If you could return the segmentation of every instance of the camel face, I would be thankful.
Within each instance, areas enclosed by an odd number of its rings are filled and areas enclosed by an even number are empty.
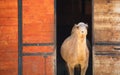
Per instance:
[[[76,23],[74,26],[72,30],[72,33],[74,33],[78,34],[81,38],[85,38],[87,34],[87,31],[88,25],[82,22],[80,22],[80,23],[76,25]]]

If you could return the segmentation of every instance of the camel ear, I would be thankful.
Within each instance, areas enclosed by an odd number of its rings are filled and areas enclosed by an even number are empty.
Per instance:
[[[72,26],[72,30],[71,32],[72,34],[75,30],[77,26],[77,24],[74,24],[73,28]]]
[[[78,24],[74,24],[74,27],[79,27],[79,25]]]
[[[74,24],[74,26],[77,26],[77,24]]]
[[[78,24],[74,24],[74,28],[79,28],[79,25]]]
[[[88,28],[88,24],[85,24],[86,28]]]

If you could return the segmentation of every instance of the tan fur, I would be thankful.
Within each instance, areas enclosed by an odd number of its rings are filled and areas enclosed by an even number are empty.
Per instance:
[[[69,74],[72,75],[74,75],[74,67],[79,64],[80,64],[81,68],[81,75],[85,75],[86,69],[87,71],[88,63],[89,53],[86,42],[87,29],[85,27],[87,26],[82,26],[74,25],[73,29],[72,30],[71,34],[63,43],[61,47],[61,54],[63,58],[66,62],[69,70]],[[83,28],[84,33],[81,32],[82,28]]]

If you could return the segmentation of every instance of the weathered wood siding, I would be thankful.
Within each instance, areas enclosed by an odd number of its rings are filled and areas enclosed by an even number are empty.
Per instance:
[[[94,26],[94,46],[93,48],[94,52],[93,50],[94,56],[93,54],[94,61],[93,66],[94,64],[94,75],[119,75],[120,73],[120,64],[119,66],[120,60],[120,50],[119,52],[120,48],[120,1],[118,0],[94,0],[94,24],[93,22]]]

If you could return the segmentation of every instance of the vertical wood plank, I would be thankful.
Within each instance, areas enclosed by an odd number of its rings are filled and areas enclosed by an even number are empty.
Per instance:
[[[18,17],[17,4],[17,0],[0,0],[0,75],[17,75],[18,73],[18,33],[17,35],[18,31],[18,21],[17,23]]]

